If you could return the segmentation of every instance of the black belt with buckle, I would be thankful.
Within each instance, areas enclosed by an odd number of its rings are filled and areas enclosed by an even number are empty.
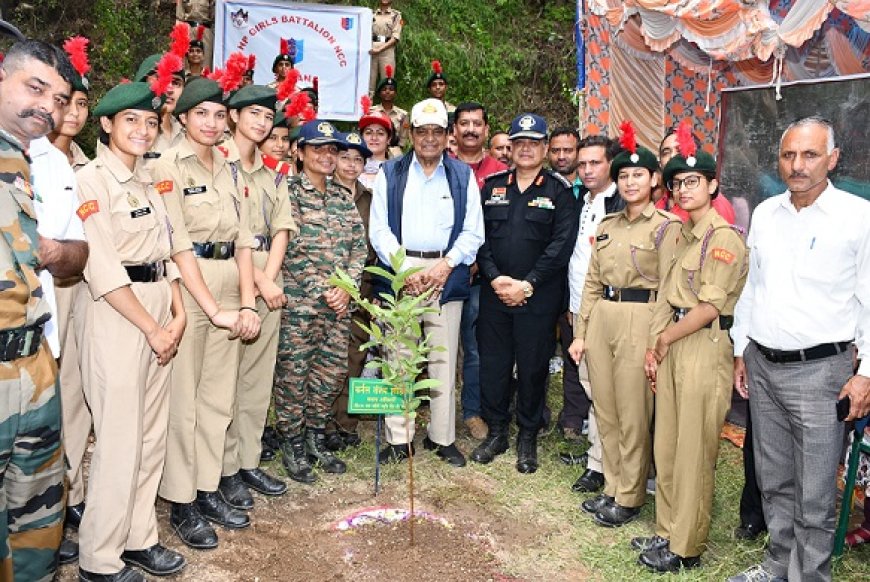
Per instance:
[[[187,20],[186,23],[190,25],[191,28],[195,30],[199,26],[201,25],[207,28],[212,28],[212,23],[209,21],[203,21]]]
[[[43,334],[43,324],[49,317],[40,318],[40,322],[26,326],[4,330],[0,331],[0,361],[5,362],[13,361],[20,358],[28,357],[36,353],[40,347]]]
[[[721,315],[718,317],[720,330],[728,330],[733,327],[734,317],[729,315]],[[691,309],[687,308],[674,308],[673,322],[677,322],[684,318],[688,314]],[[705,328],[712,328],[712,321],[703,326]]]
[[[129,265],[125,266],[128,276],[132,282],[150,283],[159,281],[163,279],[166,272],[165,264],[162,260],[157,262],[138,265]]]
[[[648,303],[651,299],[655,300],[655,291],[653,290],[634,288],[617,288],[607,285],[603,285],[603,297],[607,300],[617,302],[627,302]]]
[[[822,344],[800,350],[790,350],[786,351],[769,348],[758,343],[752,340],[761,353],[769,362],[776,363],[786,363],[803,362],[826,358],[840,354],[847,350],[853,342],[852,340],[848,341]]]
[[[271,248],[271,237],[267,235],[255,235],[254,238],[256,244],[253,248],[253,250],[258,251],[269,251]]]
[[[232,240],[228,242],[218,242],[192,243],[192,250],[197,257],[206,259],[227,260],[234,257],[235,244]]]
[[[429,259],[436,258],[442,258],[447,255],[447,251],[419,251],[407,250],[405,255],[409,257]]]
[[[372,37],[372,41],[375,42],[385,42],[391,37],[380,35],[373,35]]]

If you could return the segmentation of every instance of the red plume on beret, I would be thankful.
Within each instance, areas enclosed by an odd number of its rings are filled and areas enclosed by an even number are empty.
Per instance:
[[[635,129],[631,121],[625,120],[620,126],[620,130],[622,134],[619,141],[620,145],[623,149],[627,150],[633,154],[637,152],[637,142]]]
[[[180,57],[172,52],[167,52],[161,58],[155,67],[156,75],[152,81],[150,87],[155,96],[159,97],[166,92],[172,80],[173,75],[183,68],[183,63]]]
[[[170,52],[183,59],[188,53],[190,45],[190,25],[184,22],[175,25],[169,35],[171,40]]]
[[[363,95],[360,100],[361,107],[362,109],[363,115],[368,115],[372,106],[372,102],[368,95]]]
[[[680,123],[676,132],[676,137],[679,151],[681,156],[686,160],[695,155],[697,147],[693,134],[691,122],[687,119],[683,119]]]
[[[307,122],[312,120],[316,118],[316,113],[309,100],[309,102],[303,110],[302,113],[302,118],[303,122]]]
[[[84,78],[86,74],[91,69],[88,58],[87,51],[87,46],[90,40],[82,36],[76,36],[68,39],[63,43],[63,48],[68,54],[71,64],[80,76]]]
[[[277,86],[277,101],[284,101],[291,97],[296,90],[296,85],[300,77],[300,72],[296,69],[291,69],[287,74],[284,80]]]
[[[255,70],[256,62],[256,56],[255,54],[251,54],[248,56],[247,71],[253,71]]]
[[[312,81],[312,86],[315,92],[319,92],[319,77],[315,76]]]
[[[280,42],[280,54],[283,55],[288,55],[289,53],[289,44],[287,39],[281,37]]]
[[[197,41],[202,42],[204,36],[205,30],[206,29],[204,25],[201,24],[197,26],[196,33],[196,39]]]
[[[240,87],[247,68],[248,59],[242,52],[235,52],[230,55],[225,64],[225,70],[218,82],[225,95],[236,90]]]
[[[288,119],[299,115],[307,108],[310,108],[310,98],[308,94],[304,92],[297,92],[289,99],[285,109],[285,115]]]
[[[386,77],[389,78],[393,78],[393,75],[394,71],[393,66],[389,64],[385,66]]]
[[[442,66],[439,60],[433,60],[431,64],[432,69],[434,73],[439,75],[442,74],[443,70],[442,71]]]

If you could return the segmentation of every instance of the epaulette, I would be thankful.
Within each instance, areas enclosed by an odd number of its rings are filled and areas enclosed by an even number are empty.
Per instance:
[[[547,170],[548,174],[555,178],[559,181],[565,186],[572,189],[573,186],[566,178],[557,172],[551,170]]]
[[[618,216],[623,212],[621,211],[616,211],[618,212],[614,212],[606,214],[601,220],[601,222],[603,222],[614,218]]]
[[[681,223],[682,222],[679,217],[672,213],[660,208],[655,208],[655,212],[659,215],[667,219],[668,221]]]
[[[511,171],[510,167],[507,169],[503,170],[493,173],[489,175],[485,178],[485,182],[497,177],[509,174]]]

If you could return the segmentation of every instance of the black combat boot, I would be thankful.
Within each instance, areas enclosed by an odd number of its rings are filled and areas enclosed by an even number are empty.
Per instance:
[[[289,477],[295,481],[308,484],[314,483],[317,479],[307,458],[304,439],[302,436],[295,436],[288,439],[282,440],[280,444],[280,449],[282,453],[282,463]]]
[[[325,430],[321,429],[308,429],[306,433],[305,444],[305,449],[310,463],[319,465],[326,473],[341,474],[346,473],[346,464],[341,460],[334,456],[327,446]]]
[[[517,460],[516,467],[518,472],[526,474],[536,472],[538,468],[537,445],[537,432],[521,429],[517,439]]]
[[[489,423],[489,434],[472,452],[470,456],[472,460],[478,463],[485,464],[489,463],[497,456],[507,451],[509,447],[508,434],[508,426]]]

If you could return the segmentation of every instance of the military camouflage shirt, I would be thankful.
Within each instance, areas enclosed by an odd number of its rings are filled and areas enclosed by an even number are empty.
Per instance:
[[[297,311],[310,310],[312,315],[317,313],[318,304],[324,304],[322,294],[330,288],[328,281],[338,267],[347,272],[354,280],[359,281],[367,254],[366,237],[363,223],[350,192],[331,181],[327,181],[326,193],[318,191],[303,172],[291,178],[289,188],[292,214],[296,221],[299,231],[289,242],[282,270],[286,292],[290,300],[289,308]]]
[[[32,200],[32,188],[30,182],[29,160],[25,156],[24,149],[16,138],[0,129],[0,231],[2,235],[0,246],[0,270],[2,274],[0,281],[0,329],[8,329],[32,324],[49,315],[49,306],[44,297],[36,271],[38,263],[36,252],[38,245],[37,222]]]

